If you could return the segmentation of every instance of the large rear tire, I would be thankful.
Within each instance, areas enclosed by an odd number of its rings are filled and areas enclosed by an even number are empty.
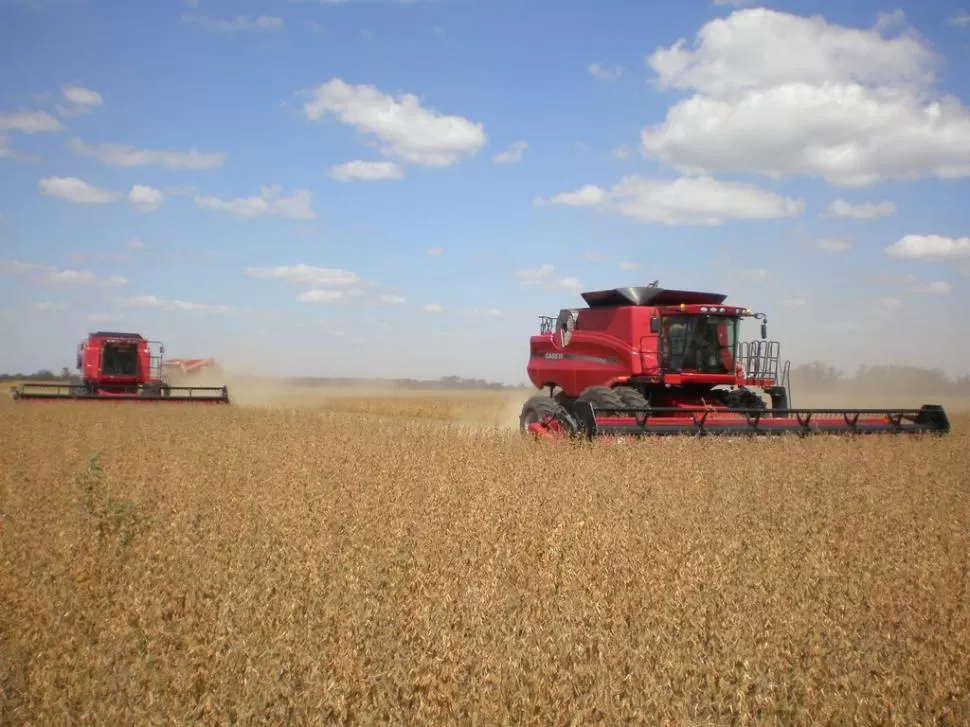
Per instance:
[[[620,409],[627,405],[618,391],[607,386],[595,385],[586,388],[580,395],[577,400],[586,401],[592,404],[596,408],[615,408]]]
[[[635,410],[641,411],[649,408],[649,403],[640,391],[630,386],[616,386],[613,390],[621,399],[624,405],[630,407]]]

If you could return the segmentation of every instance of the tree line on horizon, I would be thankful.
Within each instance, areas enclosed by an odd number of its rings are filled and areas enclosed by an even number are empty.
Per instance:
[[[820,393],[850,390],[854,393],[885,393],[898,389],[901,394],[970,395],[970,374],[951,379],[942,370],[896,364],[860,366],[852,376],[837,367],[821,362],[812,362],[793,367],[790,372],[791,386],[794,396],[799,392]],[[308,387],[325,387],[382,383],[404,388],[498,390],[529,388],[529,383],[515,385],[453,375],[436,379],[328,377],[280,377],[239,375],[239,379],[284,381],[295,386]],[[59,374],[45,368],[33,373],[14,373],[0,374],[0,380],[47,381],[76,381],[80,378],[65,367]]]

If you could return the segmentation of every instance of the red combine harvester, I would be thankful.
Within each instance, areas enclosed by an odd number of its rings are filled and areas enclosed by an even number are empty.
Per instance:
[[[789,361],[781,365],[779,342],[767,340],[766,314],[724,303],[726,294],[664,289],[653,283],[645,287],[627,287],[582,293],[588,308],[561,310],[558,318],[540,316],[540,333],[530,337],[529,378],[538,389],[549,389],[549,395],[535,395],[524,404],[520,418],[520,430],[539,436],[634,436],[727,434],[732,435],[928,433],[946,434],[951,428],[942,405],[925,405],[918,409],[792,409],[789,404]],[[739,342],[742,318],[761,319],[761,341]],[[770,409],[760,394],[748,387],[756,387],[770,398]]]
[[[167,373],[176,369],[185,373],[201,370],[206,362],[215,363],[208,359],[163,361],[164,346],[135,333],[98,331],[91,334],[77,347],[77,369],[81,372],[80,382],[58,383],[25,383],[19,388],[11,388],[12,397],[17,400],[89,400],[188,403],[230,403],[228,388],[224,386],[176,386],[171,384]]]

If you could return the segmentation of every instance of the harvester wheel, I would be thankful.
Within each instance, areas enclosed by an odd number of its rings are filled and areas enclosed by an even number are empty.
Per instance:
[[[587,387],[580,395],[577,400],[587,401],[592,404],[595,408],[614,408],[621,409],[625,406],[630,406],[624,400],[621,394],[615,389],[605,386],[596,385]]]
[[[725,392],[724,399],[727,405],[732,408],[762,410],[766,410],[767,406],[764,400],[754,392],[744,387]]]
[[[575,433],[577,427],[575,422],[566,409],[552,397],[538,395],[531,398],[524,403],[520,417],[520,431],[524,433],[532,433],[538,435],[560,434],[569,435]]]
[[[624,406],[628,406],[635,410],[644,410],[649,408],[649,403],[640,391],[634,388],[627,386],[616,386],[613,390],[621,399]]]

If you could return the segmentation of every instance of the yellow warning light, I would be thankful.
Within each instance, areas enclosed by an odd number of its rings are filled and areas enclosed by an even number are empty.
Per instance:
[[[680,305],[680,309],[682,310],[686,310],[686,304],[682,303]]]

